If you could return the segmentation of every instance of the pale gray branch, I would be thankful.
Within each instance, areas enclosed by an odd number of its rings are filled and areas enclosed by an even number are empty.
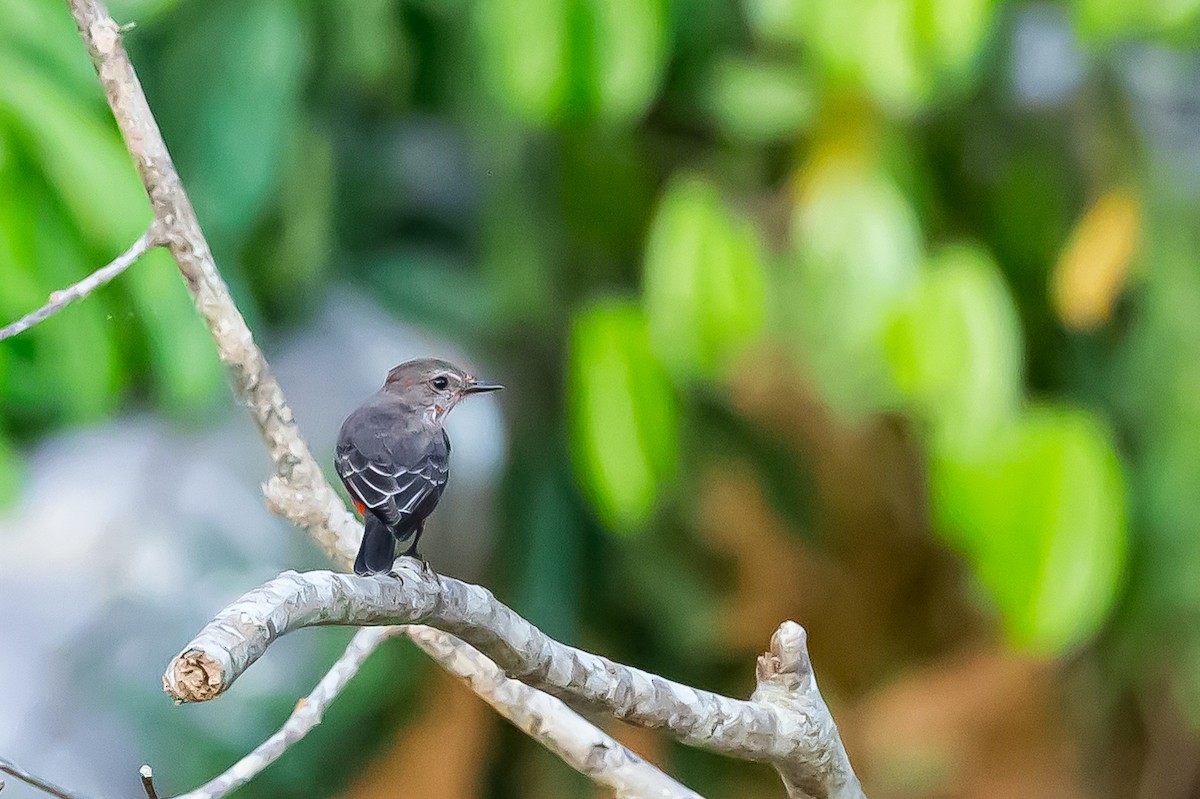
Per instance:
[[[206,240],[121,41],[121,30],[99,0],[66,0],[98,74],[108,102],[149,197],[162,242],[169,249],[218,348],[219,356],[232,373],[235,393],[251,412],[272,461],[273,473],[263,488],[271,509],[306,530],[331,558],[347,566],[353,559],[363,531],[324,476],[301,435],[280,388],[219,273]],[[464,643],[443,633],[432,631],[414,642],[447,669]],[[552,739],[557,735],[555,715],[543,717],[542,739]]]
[[[222,693],[281,635],[307,626],[340,624],[361,625],[424,623],[459,637],[499,665],[509,677],[588,709],[602,710],[638,726],[666,729],[686,744],[748,760],[771,763],[781,771],[793,796],[855,797],[862,796],[835,725],[812,676],[803,632],[797,624],[786,622],[774,636],[771,651],[759,661],[759,686],[752,700],[738,700],[687,686],[554,641],[498,600],[484,588],[430,572],[411,558],[400,558],[393,574],[368,577],[322,571],[303,573],[287,572],[244,596],[218,614],[169,665],[163,687],[180,701],[206,701]]]
[[[0,341],[21,333],[62,310],[73,301],[83,298],[122,273],[148,250],[157,244],[155,237],[155,230],[153,225],[124,252],[107,265],[98,269],[79,282],[51,294],[47,304],[12,323],[0,329]]]
[[[790,797],[863,797],[862,790],[841,740],[832,716],[819,691],[807,646],[807,633],[801,625],[786,620],[772,636],[769,650],[758,658],[756,671],[757,685],[752,701],[776,706],[788,713],[804,716],[814,728],[812,739],[816,745],[806,757],[774,761]]]
[[[473,647],[428,627],[412,627],[410,637],[452,674],[460,679],[499,713],[559,757],[570,766],[599,784],[612,789],[617,797],[660,797],[664,799],[700,799],[699,795],[682,785],[630,751],[556,698],[516,680],[508,678],[498,666]]]
[[[281,492],[315,498],[326,512],[304,518],[287,517],[306,528],[331,557],[354,556],[361,531],[329,485],[305,444],[278,384],[218,272],[209,247],[121,41],[121,30],[98,0],[66,0],[97,71],[107,99],[149,197],[162,243],[169,249],[218,348],[219,354],[233,376],[235,391],[249,409],[268,448]]]
[[[501,714],[572,767],[615,792],[618,797],[662,797],[666,799],[696,799],[700,797],[632,753],[556,699],[506,677],[500,669],[472,647],[428,628],[414,628],[414,634],[422,648],[436,650],[438,661]],[[403,627],[370,627],[359,631],[338,661],[307,698],[301,701],[281,729],[224,773],[204,785],[174,799],[219,799],[252,779],[319,723],[326,709],[355,674],[372,651],[386,638],[404,631]]]
[[[280,757],[288,747],[301,739],[319,723],[328,707],[358,671],[365,660],[383,640],[399,632],[398,628],[376,627],[359,631],[341,656],[308,696],[300,701],[290,716],[279,730],[221,775],[176,799],[218,799],[246,783]]]
[[[686,743],[776,765],[792,796],[861,797],[835,727],[812,679],[802,635],[782,626],[763,665],[755,701],[745,702],[696,690],[553,642],[477,586],[417,574],[402,566],[401,580],[316,573],[309,586],[300,575],[286,575],[247,596],[250,614],[263,612],[284,623],[275,629],[256,623],[265,616],[222,616],[173,664],[167,678],[168,689],[185,699],[211,698],[222,691],[280,633],[305,624],[372,623],[428,620],[467,638],[479,651],[443,631],[411,627],[401,630],[450,672],[458,675],[519,726],[531,704],[546,708],[536,719],[537,738],[566,758],[576,740],[560,733],[585,722],[534,689],[545,688],[641,725],[667,728]],[[170,250],[234,380],[234,390],[252,414],[272,460],[273,473],[263,489],[273,510],[306,529],[334,560],[346,565],[354,555],[362,531],[327,481],[305,443],[280,388],[224,284],[121,41],[121,30],[98,0],[67,0],[99,75],[107,99],[151,201],[159,241]],[[615,760],[593,748],[589,775],[610,779],[640,760],[614,743]],[[528,682],[528,687],[504,677],[479,652],[496,659],[503,670]],[[589,725],[591,740],[603,734]]]
[[[8,774],[34,787],[60,799],[87,799],[84,795],[65,789],[35,775],[18,766],[6,758],[0,758],[0,771]]]

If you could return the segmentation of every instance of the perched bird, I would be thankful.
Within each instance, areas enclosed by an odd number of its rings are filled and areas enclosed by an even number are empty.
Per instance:
[[[362,576],[391,570],[397,542],[412,541],[403,554],[420,557],[416,550],[427,517],[433,512],[445,488],[449,472],[450,440],[442,425],[447,413],[466,395],[497,390],[503,387],[478,381],[450,363],[435,359],[422,359],[405,362],[390,371],[382,388],[343,422],[336,449],[335,467],[365,523],[364,535],[353,569]]]

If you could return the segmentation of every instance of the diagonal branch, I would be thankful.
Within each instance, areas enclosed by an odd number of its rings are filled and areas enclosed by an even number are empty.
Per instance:
[[[461,634],[532,686],[517,684],[463,641],[436,629],[408,627],[402,629],[418,646],[519,724],[535,702],[548,711],[525,728],[565,758],[573,739],[563,731],[585,721],[565,714],[535,687],[553,689],[637,723],[671,729],[684,742],[776,765],[792,797],[862,797],[832,719],[815,686],[801,628],[789,622],[781,627],[759,667],[759,689],[750,703],[701,692],[554,642],[480,588],[416,573],[404,565],[400,582],[321,573],[307,576],[332,591],[329,604],[304,611],[303,575],[287,574],[246,597],[286,623],[290,612],[300,623],[276,627],[282,632],[307,623],[378,623],[445,617],[447,630]],[[234,380],[234,391],[252,414],[272,460],[273,472],[264,489],[271,508],[307,530],[331,557],[345,565],[353,556],[362,531],[324,477],[305,443],[280,388],[224,284],[121,41],[119,28],[98,0],[67,0],[103,85],[105,94],[152,203],[159,241],[170,250]],[[216,695],[256,658],[277,633],[249,618],[224,618],[225,628],[214,622],[171,668],[166,683]],[[619,751],[615,761],[595,749],[587,772],[597,780],[640,760],[613,742]],[[425,598],[436,590],[436,608],[417,611],[404,602],[409,584]],[[283,605],[271,604],[270,587],[278,589]],[[240,652],[220,648],[225,641],[249,648]],[[301,594],[288,594],[289,579]],[[386,597],[376,589],[389,583]],[[589,735],[604,735],[589,725]],[[585,679],[576,684],[577,668]],[[212,651],[200,648],[215,641]]]
[[[507,678],[498,666],[474,648],[429,627],[411,627],[409,637],[499,713],[570,766],[599,784],[612,789],[616,797],[655,797],[659,799],[702,799],[699,795],[679,783],[629,750],[556,698],[516,680]]]
[[[107,265],[98,269],[79,282],[51,294],[47,304],[0,329],[0,341],[21,333],[62,310],[73,301],[83,298],[122,273],[150,249],[158,244],[155,227],[153,225],[124,252]]]
[[[8,774],[36,788],[60,799],[87,799],[81,794],[70,791],[32,774],[5,758],[0,757],[0,771]]]
[[[219,273],[206,240],[121,41],[120,29],[99,0],[66,0],[98,74],[108,102],[149,197],[157,225],[161,226],[162,243],[169,249],[185,279],[196,306],[218,346],[219,356],[233,374],[235,395],[248,407],[266,446],[274,469],[264,489],[270,508],[306,530],[333,560],[347,565],[354,557],[362,531],[325,478],[303,438],[280,388]],[[415,630],[405,630],[419,647],[446,669],[458,673],[465,644],[436,630],[415,638]],[[542,739],[556,737],[556,716],[547,715],[543,720]]]
[[[217,615],[169,665],[163,687],[180,701],[208,701],[223,692],[280,636],[309,625],[369,625],[423,623],[453,634],[488,656],[512,678],[586,708],[604,711],[635,725],[667,729],[683,743],[743,759],[771,763],[779,769],[794,796],[857,797],[862,795],[835,725],[813,679],[802,628],[786,622],[775,635],[771,651],[759,662],[759,687],[753,700],[738,700],[686,686],[560,643],[549,637],[499,601],[484,588],[430,572],[410,558],[400,558],[391,576],[362,577],[325,571],[285,573],[240,598]]]
[[[279,730],[222,774],[203,785],[174,799],[217,799],[242,786],[283,755],[287,748],[301,739],[319,723],[329,705],[345,687],[367,658],[385,639],[398,633],[398,628],[377,627],[363,630],[356,634],[346,650],[308,696],[300,701],[291,715]]]
[[[254,340],[216,267],[213,257],[121,40],[121,30],[98,0],[68,0],[68,4],[98,73],[104,92],[148,195],[161,235],[161,242],[169,249],[193,296],[194,302],[217,344],[220,356],[233,376],[236,395],[246,404],[266,444],[276,476],[290,491],[318,497],[327,511],[323,516],[294,521],[303,525],[331,557],[354,555],[361,531],[327,482],[300,434],[292,413],[267,362]]]

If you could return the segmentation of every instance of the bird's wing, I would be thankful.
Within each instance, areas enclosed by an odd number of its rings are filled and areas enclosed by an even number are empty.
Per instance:
[[[354,499],[393,529],[401,527],[419,512],[424,516],[433,510],[429,503],[435,504],[445,486],[448,475],[447,460],[426,455],[411,466],[401,467],[387,460],[369,458],[352,445],[338,447],[335,459],[335,467],[343,482]]]

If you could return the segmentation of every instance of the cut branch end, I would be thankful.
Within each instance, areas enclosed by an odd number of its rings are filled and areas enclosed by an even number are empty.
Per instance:
[[[765,684],[770,684],[788,691],[807,691],[814,676],[813,669],[807,646],[807,633],[800,624],[790,620],[782,623],[773,635],[767,652],[759,656],[757,663],[756,674],[760,688]]]
[[[178,702],[202,702],[211,700],[220,694],[226,686],[224,670],[219,662],[208,653],[190,649],[176,657],[163,677],[163,689]]]

